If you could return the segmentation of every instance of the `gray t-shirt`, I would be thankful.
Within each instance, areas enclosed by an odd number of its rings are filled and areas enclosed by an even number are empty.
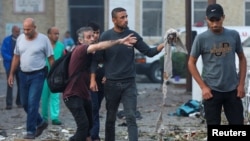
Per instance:
[[[37,37],[34,39],[35,40],[29,41],[25,39],[25,35],[23,34],[20,35],[17,40],[16,45],[14,52],[14,54],[19,55],[20,55],[20,67],[23,72],[30,72],[44,68],[46,64],[46,58],[52,55],[53,55],[53,49],[49,40],[47,36],[43,34],[39,33],[38,33]]]
[[[237,31],[224,28],[223,32],[220,34],[215,34],[209,30],[206,31],[200,34],[195,38],[191,51],[190,55],[197,58],[201,55],[203,64],[202,77],[205,83],[213,90],[222,92],[226,92],[234,90],[237,86],[239,82],[239,77],[237,73],[235,61],[236,53],[244,52],[243,51],[239,34]]]

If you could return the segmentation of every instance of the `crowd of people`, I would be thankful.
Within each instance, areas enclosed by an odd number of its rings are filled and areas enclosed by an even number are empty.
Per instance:
[[[39,32],[36,29],[37,24],[33,18],[26,18],[23,22],[23,33],[20,34],[20,27],[13,26],[11,35],[5,38],[1,50],[7,77],[6,110],[12,110],[13,93],[12,95],[14,80],[18,87],[16,98],[16,105],[23,108],[27,115],[26,126],[26,134],[23,139],[34,139],[42,134],[42,132],[48,127],[50,119],[53,125],[60,125],[67,121],[60,121],[60,100],[62,95],[63,101],[75,120],[76,126],[76,132],[68,141],[100,141],[99,131],[100,129],[99,112],[102,101],[105,97],[106,105],[105,141],[115,141],[115,123],[119,105],[123,105],[127,125],[128,137],[128,141],[138,141],[138,127],[136,122],[137,100],[137,89],[135,80],[136,72],[134,58],[134,48],[147,56],[151,57],[161,52],[164,47],[164,43],[159,44],[157,47],[151,48],[144,42],[142,37],[136,32],[128,28],[128,17],[126,9],[119,7],[112,9],[111,15],[113,24],[113,28],[101,33],[99,24],[91,22],[77,30],[77,39],[76,43],[70,36],[70,32],[66,30],[64,39],[59,42],[59,29],[54,26],[49,27],[46,35]],[[212,4],[207,7],[206,18],[209,27],[207,31],[199,35],[195,38],[188,62],[188,67],[191,74],[195,79],[202,90],[205,112],[205,117],[208,125],[219,125],[221,111],[223,106],[227,118],[230,124],[243,124],[243,108],[241,100],[245,95],[244,86],[246,75],[246,59],[241,45],[239,35],[236,31],[224,28],[223,23],[225,17],[223,9],[220,4]],[[63,55],[65,49],[68,49],[74,46],[69,64],[69,76],[78,71],[80,75],[71,79],[62,94],[58,93],[52,93],[49,89],[46,79],[46,75],[55,61]],[[204,66],[202,76],[198,71],[196,67],[197,58],[201,55],[203,59]],[[239,74],[237,74],[235,66],[235,53],[238,55],[240,64]]]

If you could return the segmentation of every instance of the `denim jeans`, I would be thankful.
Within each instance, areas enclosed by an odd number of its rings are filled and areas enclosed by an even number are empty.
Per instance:
[[[90,100],[85,100],[77,96],[72,96],[65,99],[64,98],[64,102],[67,107],[72,114],[76,123],[77,127],[76,133],[74,135],[71,140],[76,141],[85,141],[88,136],[89,138],[90,134],[90,130],[92,127],[92,105]]]
[[[21,102],[25,111],[27,114],[27,119],[26,124],[27,128],[26,129],[28,134],[35,134],[36,130],[36,127],[42,124],[43,121],[40,114],[39,113],[39,108],[42,91],[43,86],[45,78],[46,73],[45,70],[42,70],[31,73],[25,73],[21,71],[19,71],[19,81]]]
[[[104,93],[101,91],[97,91],[99,92],[91,92],[92,107],[93,121],[93,126],[91,130],[91,136],[92,140],[99,139],[100,139],[99,135],[100,127],[99,112],[101,105],[101,103],[104,97]]]
[[[6,100],[6,106],[12,106],[13,104],[13,87],[10,87],[7,83],[7,87]],[[16,105],[21,105],[20,95],[19,88],[19,81],[18,72],[20,70],[17,70],[17,72],[15,74],[16,84],[17,88],[16,101],[15,100]],[[11,72],[7,71],[9,72],[6,72],[7,79],[8,79],[9,73]]]
[[[116,116],[120,102],[123,104],[124,112],[125,113],[128,130],[128,137],[129,141],[138,141],[138,129],[136,121],[137,93],[135,79],[131,78],[133,79],[118,80],[120,81],[115,80],[115,81],[111,80],[107,80],[105,84],[104,85],[104,94],[106,102],[107,114],[105,126],[105,140],[108,141],[115,141],[115,126]]]
[[[228,121],[229,125],[241,125],[244,123],[243,106],[241,98],[237,97],[237,90],[235,90],[228,92],[218,92],[213,90],[211,91],[213,96],[211,99],[205,100],[203,102],[204,104],[205,116],[207,124],[208,125],[220,125],[221,123],[221,115],[222,107],[223,107],[225,115]]]

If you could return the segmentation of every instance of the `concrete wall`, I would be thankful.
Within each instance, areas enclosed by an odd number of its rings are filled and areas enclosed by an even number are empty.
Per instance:
[[[244,19],[245,13],[244,15],[245,9],[245,0],[217,0],[217,3],[222,5],[224,9],[225,19],[224,21],[224,25],[233,26],[231,25],[241,26],[245,25]]]
[[[167,31],[170,27],[171,28],[185,27],[185,15],[186,17],[185,8],[185,1],[183,0],[163,0],[163,8],[164,6],[163,12],[163,16],[166,18],[163,18],[163,27],[162,31],[163,35],[161,36],[164,36],[166,29]],[[224,23],[224,25],[231,26],[244,26],[244,18],[245,0],[217,0],[217,3],[221,4],[224,8],[224,12],[226,17]],[[142,8],[141,6],[142,0],[137,0],[136,3],[136,26],[135,30],[140,34],[141,34],[142,28],[142,18],[139,18],[142,13]],[[162,37],[144,37],[144,41],[145,41],[150,44],[152,44],[160,40],[161,40]]]
[[[6,36],[5,31],[5,27],[7,23],[22,23],[25,18],[30,17],[35,19],[38,31],[45,34],[47,33],[47,29],[51,26],[58,26],[61,31],[61,36],[59,37],[62,37],[64,32],[68,29],[68,0],[43,0],[45,1],[44,12],[42,13],[15,13],[14,11],[13,4],[13,0],[0,0],[1,5],[1,9],[0,11],[2,11],[0,14],[1,15],[0,28],[1,33],[0,36],[0,42],[2,42],[2,39]]]
[[[11,23],[14,24],[20,24],[22,28],[22,23],[25,18],[30,17],[35,19],[37,27],[37,31],[42,33],[47,34],[47,29],[52,26],[56,26],[59,28],[60,32],[60,41],[62,38],[64,33],[68,28],[69,23],[68,18],[68,0],[44,0],[45,3],[44,8],[44,12],[42,13],[15,13],[14,11],[13,0],[0,0],[0,45],[5,36],[7,36],[5,30],[6,32],[6,25]],[[3,66],[2,63],[2,58],[0,58],[0,72],[4,72]]]
[[[60,40],[64,39],[63,38],[64,33],[69,29],[69,13],[68,4],[68,0],[54,0],[55,2],[54,17],[53,16],[54,20],[54,25],[58,27],[60,31]]]
[[[45,0],[45,12],[36,14],[24,14],[14,13],[13,4],[13,0],[0,0],[0,32],[1,30],[0,39],[0,44],[5,35],[5,29],[6,23],[22,23],[23,19],[27,17],[31,17],[35,19],[37,23],[37,28],[39,32],[46,33],[48,27],[55,25],[59,27],[59,28],[63,34],[69,27],[68,8],[68,0]],[[185,1],[181,0],[163,0],[163,16],[166,18],[163,18],[163,27],[162,31],[163,35],[167,29],[171,28],[175,28],[185,26]],[[217,0],[217,2],[223,5],[225,11],[226,17],[224,24],[227,25],[244,25],[244,0]],[[129,17],[135,17],[135,20],[129,21],[135,23],[135,31],[137,31],[140,35],[142,31],[142,18],[140,17],[142,14],[142,0],[136,0],[134,6],[130,6],[135,8],[135,15],[129,15]],[[111,21],[110,18],[110,10],[109,5],[112,5],[112,0],[105,0],[105,29],[108,29]],[[121,2],[125,0],[123,0],[116,0]],[[60,38],[62,40],[62,33]]]

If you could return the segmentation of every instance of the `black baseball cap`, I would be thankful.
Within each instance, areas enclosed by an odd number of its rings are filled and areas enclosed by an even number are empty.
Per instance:
[[[214,18],[218,18],[218,19],[222,17],[224,14],[224,12],[222,6],[218,4],[212,4],[208,5],[208,6],[206,10],[206,15],[208,19]]]

